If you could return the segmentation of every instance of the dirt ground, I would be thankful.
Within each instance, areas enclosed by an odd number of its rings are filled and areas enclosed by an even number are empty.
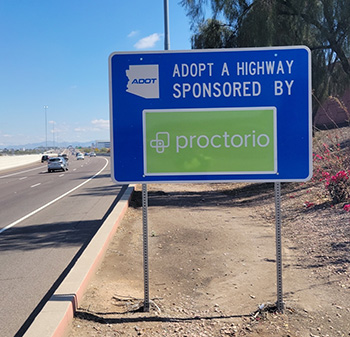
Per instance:
[[[329,207],[328,201],[322,200],[318,189],[305,183],[282,184],[283,260],[283,298],[286,306],[283,314],[276,312],[276,286],[274,194],[273,184],[160,184],[148,185],[149,205],[148,209],[150,290],[151,305],[150,312],[143,312],[144,285],[143,280],[142,215],[140,186],[136,186],[132,202],[109,248],[101,267],[91,283],[69,331],[69,337],[104,336],[197,336],[350,336],[350,236],[349,213],[344,212],[341,207]]]

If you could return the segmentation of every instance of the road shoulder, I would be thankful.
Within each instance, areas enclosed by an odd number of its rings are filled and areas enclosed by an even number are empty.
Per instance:
[[[127,209],[133,186],[128,187],[116,206],[99,230],[75,265],[62,283],[47,303],[24,335],[26,337],[49,336],[63,336],[73,317],[75,311],[80,304],[83,295],[93,275],[96,271],[103,259],[107,248]]]

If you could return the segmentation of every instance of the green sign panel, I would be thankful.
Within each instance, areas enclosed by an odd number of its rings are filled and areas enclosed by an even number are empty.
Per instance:
[[[187,175],[210,174],[250,174],[277,173],[277,146],[276,123],[276,107],[255,107],[253,108],[226,108],[204,109],[175,109],[143,110],[143,142],[144,172],[145,176],[160,175]]]

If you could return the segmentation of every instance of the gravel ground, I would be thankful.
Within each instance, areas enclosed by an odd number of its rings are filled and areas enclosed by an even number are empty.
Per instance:
[[[138,185],[130,207],[109,249],[101,268],[90,285],[83,302],[78,310],[69,333],[70,337],[95,336],[305,336],[350,336],[350,213],[343,209],[347,201],[334,205],[324,189],[323,183],[314,178],[307,183],[282,183],[282,199],[283,273],[285,310],[283,314],[275,312],[276,291],[274,231],[275,214],[274,185],[264,183],[149,185],[149,208],[151,279],[151,291],[152,305],[149,313],[143,312],[142,244],[140,190]],[[329,137],[329,132],[316,133],[314,149],[322,151],[322,144],[327,141],[330,147],[335,137],[343,152],[348,150],[349,128],[337,130]]]

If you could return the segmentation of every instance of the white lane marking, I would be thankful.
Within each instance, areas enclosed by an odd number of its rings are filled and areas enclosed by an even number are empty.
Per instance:
[[[76,167],[75,169],[72,170],[75,171],[76,171]]]
[[[39,212],[49,206],[53,204],[64,197],[73,192],[82,186],[89,182],[97,176],[107,167],[108,163],[108,159],[104,158],[102,158],[106,160],[106,163],[104,167],[98,172],[93,176],[77,186],[69,191],[63,194],[55,199],[44,205],[35,210],[19,219],[8,225],[0,230],[0,234],[7,230],[11,228],[35,214]]]
[[[64,175],[65,174],[60,174],[59,177],[63,177]]]
[[[41,183],[38,183],[33,185],[32,184],[31,188],[41,185]]]
[[[9,177],[20,174],[28,172],[39,169],[42,169],[42,167],[38,167],[36,168],[27,170],[14,173],[2,176],[0,176],[0,179]]]
[[[27,178],[28,177],[23,177],[19,178],[19,180],[23,180]]]

